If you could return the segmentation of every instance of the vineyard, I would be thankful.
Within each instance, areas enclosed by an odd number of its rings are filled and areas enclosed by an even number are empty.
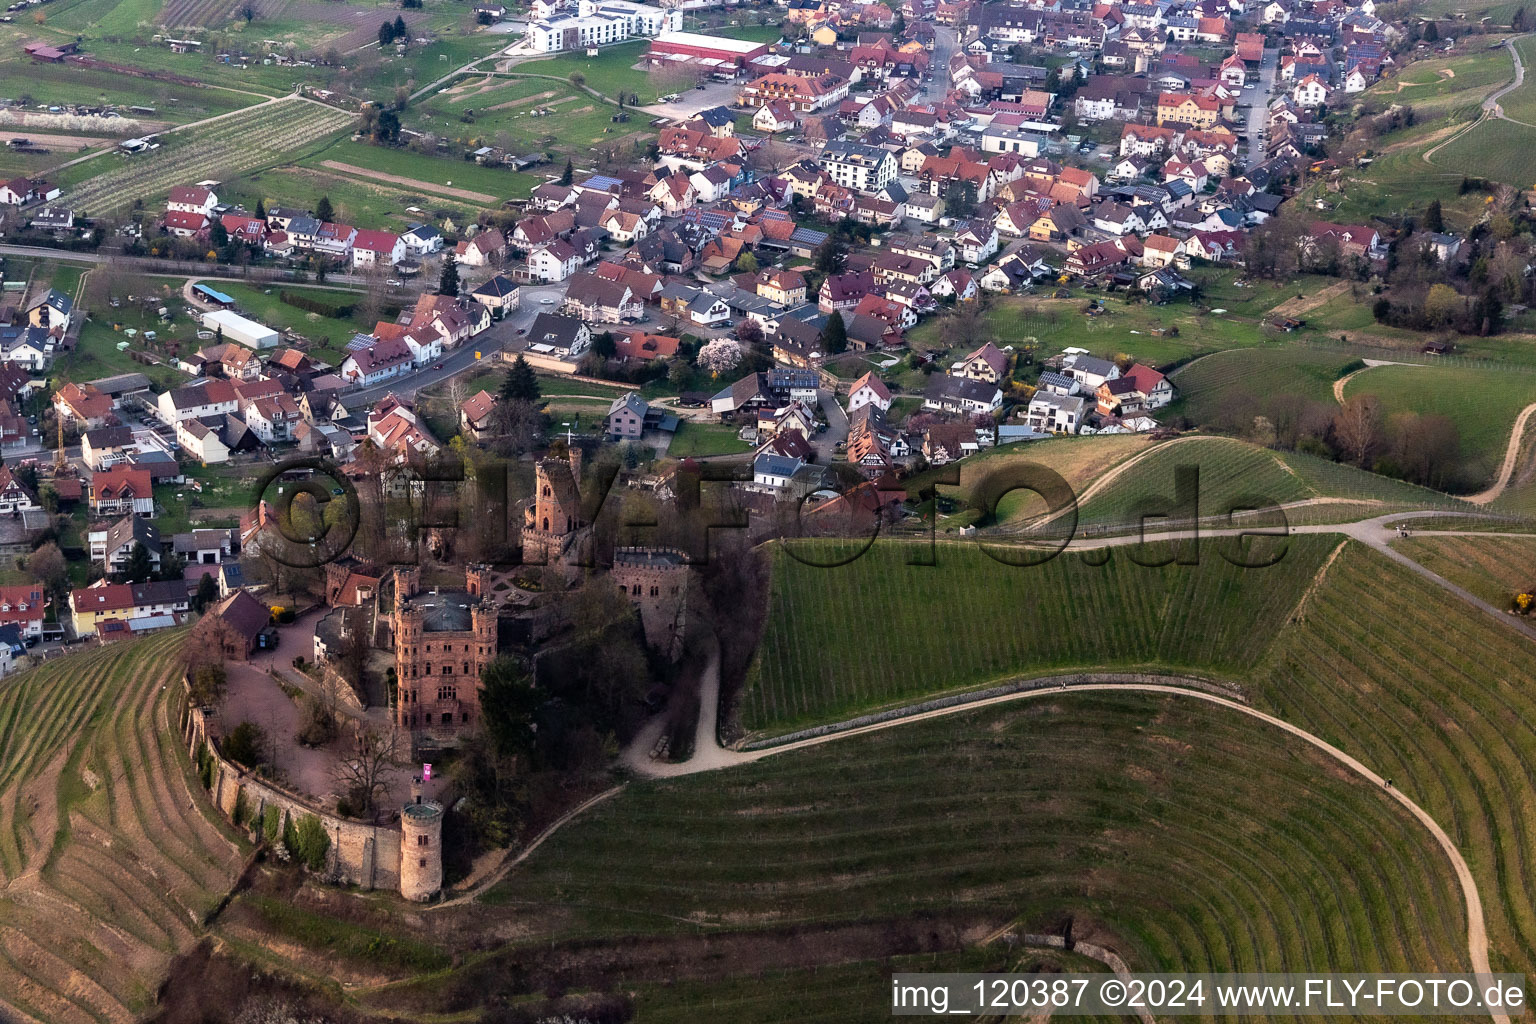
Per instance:
[[[520,907],[587,908],[570,927],[607,933],[706,927],[709,943],[726,943],[732,928],[799,931],[802,957],[816,955],[818,929],[843,922],[878,921],[892,929],[915,917],[938,937],[967,926],[977,935],[1016,920],[1023,930],[1048,930],[1070,919],[1077,939],[1116,947],[1135,970],[1466,970],[1465,917],[1449,864],[1423,828],[1373,788],[1326,763],[1316,750],[1242,716],[1175,697],[1083,692],[953,715],[690,779],[633,786],[558,835],[490,895],[510,913]],[[783,1006],[749,998],[727,1003],[730,1020],[879,1020],[890,1014],[877,997],[889,976],[798,1013],[774,1016]],[[708,1000],[653,1016],[642,993],[637,1020],[695,1021],[711,1016]],[[722,952],[722,965],[679,960],[680,983],[699,971],[724,982],[732,961]],[[422,992],[388,994],[418,1000]]]
[[[1226,562],[1211,543],[1202,551],[1200,564],[1144,568],[1117,552],[1101,567],[1069,554],[1032,567],[1016,567],[993,560],[973,542],[939,544],[934,566],[908,565],[918,547],[889,541],[875,544],[864,556],[840,568],[818,568],[781,552],[775,559],[767,630],[760,648],[756,677],[742,697],[740,716],[746,729],[782,732],[794,727],[845,718],[879,707],[1011,678],[1079,668],[1144,666],[1227,674],[1240,673],[1260,656],[1336,539],[1298,535],[1279,564],[1265,569],[1240,569]],[[796,547],[803,558],[816,559],[817,546]],[[850,629],[873,629],[874,635],[853,637]]]
[[[153,1007],[154,993],[173,955],[186,950],[201,934],[200,923],[233,882],[243,856],[240,847],[219,825],[181,750],[176,709],[180,693],[176,653],[183,634],[179,631],[62,658],[7,680],[7,699],[0,713],[4,755],[0,762],[0,876],[6,882],[0,931],[0,1015],[9,1021],[66,1024],[136,1020]]]
[[[1439,537],[1423,535],[1415,526],[1414,536],[1393,542],[1394,547],[1429,569],[1497,607],[1507,607],[1513,595],[1536,586],[1536,539],[1529,537]],[[1479,524],[1475,529],[1485,529],[1485,524]]]
[[[116,169],[94,176],[68,190],[64,199],[78,212],[99,215],[130,206],[136,198],[151,202],[175,186],[207,179],[223,179],[284,160],[293,152],[319,143],[352,123],[353,115],[302,99],[290,98],[248,108],[185,133],[168,136],[162,149],[125,159]]]
[[[1536,907],[1528,896],[1536,882],[1536,806],[1531,799],[1532,778],[1536,776],[1536,693],[1529,685],[1532,641],[1480,611],[1449,596],[1442,588],[1353,543],[1340,554],[1296,621],[1288,624],[1252,676],[1267,709],[1356,755],[1426,809],[1450,834],[1469,862],[1484,902],[1494,969],[1526,971],[1536,964]]]

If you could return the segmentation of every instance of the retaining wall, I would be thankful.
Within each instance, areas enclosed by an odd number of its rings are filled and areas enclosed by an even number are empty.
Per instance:
[[[246,822],[260,822],[269,807],[277,807],[294,822],[307,813],[319,819],[331,839],[324,875],[335,882],[372,889],[400,889],[401,830],[397,828],[343,818],[314,804],[311,800],[255,775],[225,758],[219,750],[216,729],[211,729],[207,712],[194,707],[187,712],[182,736],[195,762],[200,745],[205,744],[214,766],[210,795],[215,805],[233,820],[238,798],[244,793]]]

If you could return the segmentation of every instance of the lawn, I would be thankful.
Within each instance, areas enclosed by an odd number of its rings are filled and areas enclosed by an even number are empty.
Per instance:
[[[65,65],[41,64],[19,57],[0,63],[0,97],[46,104],[115,104],[125,118],[143,116],[152,120],[182,123],[229,112],[258,102],[258,97],[218,88],[198,88],[182,84],[149,80],[106,70]],[[155,108],[154,115],[136,115],[126,111],[128,106],[146,106]]]
[[[309,340],[311,347],[307,350],[317,358],[339,365],[346,345],[355,334],[371,332],[375,323],[365,323],[357,312],[347,319],[337,319],[306,311],[283,302],[280,297],[282,289],[275,284],[269,288],[220,281],[212,284],[234,298],[240,313],[277,330],[291,329]],[[318,301],[336,305],[355,304],[362,298],[360,293],[342,290],[303,288],[293,290],[293,294]]]
[[[1155,367],[1205,352],[1259,344],[1266,339],[1256,319],[1230,314],[1202,314],[1186,301],[1160,307],[1144,303],[1128,303],[1118,296],[1107,296],[1104,313],[1089,317],[1083,310],[1087,298],[1053,299],[1016,296],[995,300],[985,316],[990,340],[1001,347],[1034,338],[1045,354],[1076,345],[1097,354],[1125,353]],[[913,349],[934,348],[949,350],[947,317],[935,315],[908,334]]]
[[[1002,564],[973,543],[943,543],[934,554],[937,565],[909,564],[927,554],[924,546],[882,540],[847,565],[821,567],[847,549],[814,544],[794,549],[813,566],[782,551],[775,556],[767,631],[760,646],[755,678],[739,702],[743,727],[772,734],[852,716],[880,707],[1011,679],[1091,667],[1143,667],[1235,675],[1259,655],[1289,613],[1335,539],[1309,536],[1293,538],[1283,560],[1267,569],[1239,569],[1221,557],[1208,541],[1199,565],[1138,566],[1122,554],[1097,567],[1071,555],[1028,567]],[[847,609],[854,606],[878,609],[880,643],[847,644]]]
[[[1346,398],[1368,393],[1377,396],[1386,415],[1412,411],[1449,418],[1459,429],[1464,470],[1463,489],[1472,491],[1487,484],[1496,476],[1508,445],[1511,429],[1520,410],[1536,400],[1536,374],[1458,367],[1388,366],[1373,367],[1351,379],[1345,390]]]
[[[36,1020],[129,1020],[155,1012],[155,993],[174,954],[190,950],[201,934],[199,923],[236,880],[248,846],[235,840],[218,818],[193,776],[176,726],[180,689],[179,651],[185,632],[177,630],[96,649],[85,649],[7,679],[7,698],[0,725],[8,739],[0,766],[0,872],[10,881],[26,875],[31,896],[18,892],[3,899],[3,913],[22,945],[11,942],[0,964],[0,997],[18,1012]]]
[[[736,454],[745,454],[751,451],[752,446],[738,439],[736,425],[681,421],[668,450],[668,456],[674,458]]]

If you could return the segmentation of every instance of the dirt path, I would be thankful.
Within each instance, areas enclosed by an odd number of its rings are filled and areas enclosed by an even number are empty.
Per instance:
[[[1536,410],[1536,402],[1523,408],[1514,424],[1498,477],[1490,487],[1464,500],[1476,505],[1486,505],[1498,497],[1507,487],[1512,477],[1520,450],[1521,444],[1528,421]]]
[[[1275,306],[1270,312],[1272,316],[1284,316],[1295,317],[1319,307],[1349,290],[1351,282],[1341,281],[1309,294],[1289,299]]]
[[[1486,120],[1493,118],[1509,120],[1527,127],[1536,127],[1506,116],[1498,100],[1523,85],[1524,69],[1519,53],[1513,44],[1515,39],[1524,37],[1511,37],[1503,43],[1509,51],[1514,64],[1515,76],[1512,82],[1498,89],[1483,100],[1478,118],[1463,128],[1424,152],[1421,156],[1425,163],[1433,163],[1432,157],[1440,150],[1474,129]]]
[[[1332,388],[1334,397],[1337,403],[1342,405],[1346,402],[1345,389],[1348,382],[1368,370],[1379,366],[1400,365],[1419,365],[1386,360],[1365,359],[1363,367],[1335,380]]]
[[[482,204],[496,205],[501,201],[498,197],[475,191],[442,185],[376,171],[334,160],[321,161],[321,167],[370,180],[405,186],[420,191]]]

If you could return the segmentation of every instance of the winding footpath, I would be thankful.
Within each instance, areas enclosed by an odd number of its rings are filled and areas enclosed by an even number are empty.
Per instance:
[[[1521,36],[1506,39],[1504,44],[1510,53],[1514,64],[1515,77],[1511,82],[1495,91],[1483,100],[1478,118],[1421,154],[1424,163],[1433,164],[1433,155],[1473,130],[1488,119],[1501,119],[1532,128],[1536,126],[1507,116],[1499,102],[1503,97],[1523,85],[1524,67],[1517,49],[1513,44]]]
[[[1502,494],[1507,487],[1514,473],[1526,427],[1530,418],[1536,411],[1536,403],[1532,403],[1524,408],[1515,421],[1497,479],[1490,487],[1479,493],[1469,496],[1465,500],[1474,505],[1485,505],[1490,503]]]

